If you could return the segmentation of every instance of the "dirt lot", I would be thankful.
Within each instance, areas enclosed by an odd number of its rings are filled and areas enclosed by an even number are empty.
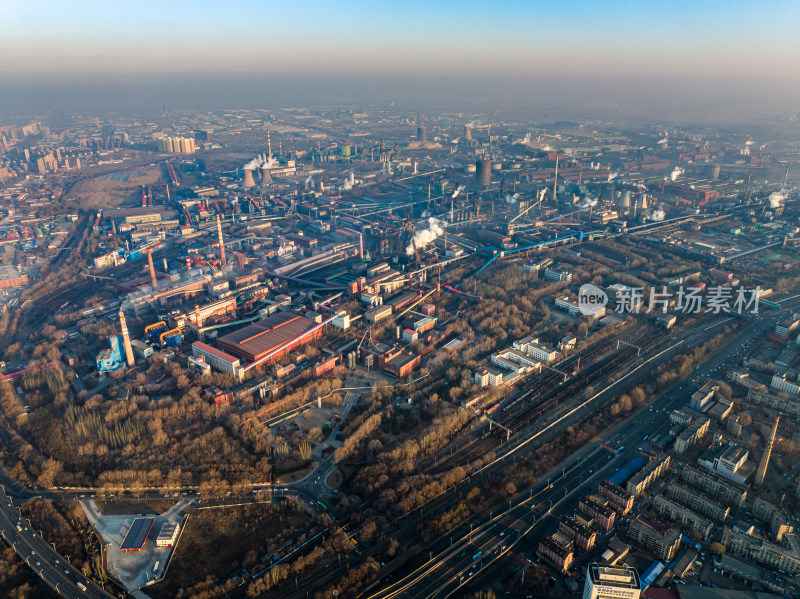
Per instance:
[[[76,183],[70,191],[69,195],[70,199],[80,199],[82,208],[106,208],[123,204],[127,200],[131,200],[140,197],[139,186],[156,184],[162,180],[162,172],[160,167],[140,166],[127,167],[120,163],[118,171],[99,175],[97,177]]]
[[[134,500],[112,501],[97,501],[96,504],[100,512],[105,515],[153,514],[157,514],[167,510],[173,506],[177,500],[172,501],[166,500],[144,500],[140,501]]]

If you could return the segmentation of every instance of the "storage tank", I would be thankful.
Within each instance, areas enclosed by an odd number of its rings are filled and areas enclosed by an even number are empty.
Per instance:
[[[492,166],[492,161],[487,159],[483,159],[476,161],[476,178],[479,184],[483,186],[488,186],[491,184]]]

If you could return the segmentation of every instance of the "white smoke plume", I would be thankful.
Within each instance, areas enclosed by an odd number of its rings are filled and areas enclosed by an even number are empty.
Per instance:
[[[582,208],[594,207],[598,204],[599,198],[587,198],[589,197],[585,198],[581,205]]]
[[[413,244],[409,244],[406,249],[406,254],[410,256],[414,254],[414,243],[419,250],[431,243],[438,237],[444,234],[443,223],[435,218],[432,217],[428,219],[428,228],[424,230],[420,230],[416,231],[413,240]]]
[[[618,172],[613,172],[608,175],[608,182],[610,182],[617,178],[619,174]]]
[[[520,195],[519,193],[514,193],[513,195],[507,194],[505,198],[506,203],[511,204],[517,203],[518,200]]]
[[[310,175],[305,179],[304,184],[304,190],[308,190],[312,187],[313,183],[313,176]]]
[[[659,209],[652,213],[649,218],[653,221],[659,222],[664,220],[665,218],[665,212],[660,207]]]
[[[686,171],[680,167],[675,166],[675,168],[670,175],[670,180],[673,182],[682,174]]]
[[[260,154],[255,156],[252,160],[245,164],[243,168],[249,170],[255,170],[261,168],[261,167],[272,168],[278,165],[277,159],[271,156],[268,157],[264,154]]]
[[[538,200],[539,202],[543,201],[544,198],[547,192],[547,188],[546,188],[539,190]]]
[[[355,183],[354,173],[351,172],[349,178],[343,183],[341,187],[341,191],[346,191],[350,190],[354,187]]]
[[[776,209],[781,207],[784,201],[786,196],[783,192],[773,192],[769,197],[770,208]]]
[[[464,187],[463,185],[460,185],[453,193],[451,197],[451,199],[455,199],[456,198],[460,195],[461,191],[463,191]]]

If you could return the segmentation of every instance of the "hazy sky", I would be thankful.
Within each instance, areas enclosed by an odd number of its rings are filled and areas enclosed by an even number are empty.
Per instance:
[[[657,104],[678,108],[681,104],[743,106],[761,103],[764,110],[800,110],[800,0],[679,0],[668,2],[655,0],[441,1],[309,1],[101,0],[0,0],[0,108],[28,107],[73,108],[72,104],[108,105],[145,103],[197,106],[204,101],[233,107],[253,103],[315,103],[396,100],[424,105],[457,101],[557,104],[608,108]]]

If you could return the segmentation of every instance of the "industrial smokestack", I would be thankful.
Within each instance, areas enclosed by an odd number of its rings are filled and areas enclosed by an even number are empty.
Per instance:
[[[467,125],[464,130],[464,136],[465,140],[469,141],[472,140],[472,131],[471,126]]]
[[[754,484],[756,487],[760,487],[763,483],[766,473],[777,431],[779,420],[779,416],[776,416],[772,426],[771,432],[755,477]]]
[[[364,258],[364,254],[363,237],[363,233],[359,233],[359,257],[362,261]]]
[[[270,132],[269,128],[267,132],[268,148],[268,158],[272,158],[271,141]]]
[[[559,156],[557,156],[556,161],[554,179],[553,196],[554,200],[557,204],[557,183],[559,163]]]
[[[195,323],[198,329],[202,327],[201,316],[199,304],[195,304]]]
[[[152,253],[152,250],[148,248],[147,253],[148,263],[151,281],[151,286],[153,290],[157,290],[157,280],[154,268]]]
[[[124,314],[121,310],[119,313],[119,318],[125,353],[127,365],[130,367],[134,366],[134,357],[130,341],[130,338]]]
[[[221,266],[225,267],[226,262],[224,246],[221,221],[218,213],[217,216],[217,226],[218,240],[220,251],[220,258]]]
[[[168,267],[167,259],[165,258],[163,258],[163,268],[166,274],[167,273],[168,273],[169,268]]]
[[[244,171],[244,177],[243,184],[245,188],[255,187],[256,183],[255,182],[253,169],[246,168]]]

